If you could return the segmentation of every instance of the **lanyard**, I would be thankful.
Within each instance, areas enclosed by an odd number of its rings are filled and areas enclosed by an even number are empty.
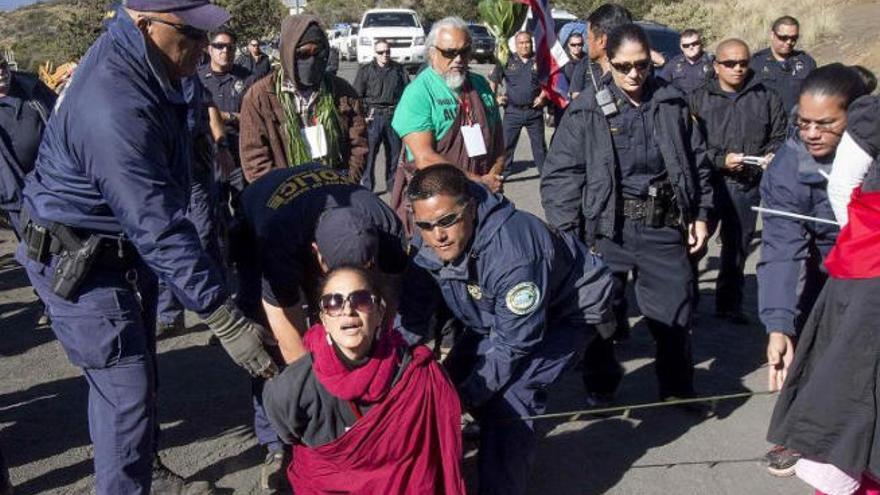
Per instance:
[[[458,99],[459,99],[459,106],[460,110],[463,114],[465,124],[469,126],[473,125],[473,120],[471,112],[470,99],[466,95],[469,88],[469,83],[465,82],[461,89]]]

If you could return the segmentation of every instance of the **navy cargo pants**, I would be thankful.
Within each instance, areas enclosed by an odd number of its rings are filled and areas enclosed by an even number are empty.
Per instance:
[[[482,495],[521,495],[526,493],[530,470],[534,460],[537,442],[533,421],[516,419],[523,417],[543,414],[546,409],[546,388],[558,378],[595,332],[592,327],[583,322],[565,323],[556,322],[553,329],[547,329],[541,347],[520,363],[511,381],[475,411],[470,411],[480,425],[480,443],[478,463],[479,482],[477,494]],[[444,364],[454,384],[460,383],[467,378],[491,347],[490,337],[466,328],[456,340]]]
[[[525,127],[528,133],[534,162],[539,172],[542,170],[546,153],[543,113],[542,109],[534,109],[529,107],[521,108],[512,105],[508,105],[505,110],[502,122],[506,156],[505,171],[510,172],[522,128]]]
[[[716,286],[716,312],[738,312],[742,310],[745,265],[749,252],[749,248],[756,229],[757,213],[750,208],[760,204],[760,189],[757,184],[751,187],[744,186],[732,180],[720,178],[715,183],[716,210],[720,224],[721,250],[720,257],[721,263]]]
[[[51,290],[52,275],[58,256],[53,256],[47,266],[28,259],[22,243],[16,254],[17,260],[23,265],[34,288],[45,303],[52,322],[52,328],[72,364],[81,368],[89,387],[88,406],[89,430],[94,449],[96,491],[99,495],[150,494],[152,464],[155,456],[158,428],[156,412],[157,379],[155,329],[156,299],[156,276],[141,262],[125,273],[95,265],[72,301],[62,299]]]
[[[365,168],[360,184],[373,192],[375,181],[375,164],[379,153],[380,145],[384,145],[386,161],[385,175],[386,179],[386,192],[392,191],[396,169],[400,155],[402,143],[401,139],[391,125],[392,112],[388,110],[376,109],[373,113],[373,118],[368,125],[368,135],[369,151]]]
[[[688,258],[685,235],[679,227],[650,228],[642,222],[625,219],[617,239],[599,238],[596,247],[603,260],[613,272],[612,306],[619,323],[627,317],[626,285],[629,273],[633,274],[637,302],[656,344],[656,369],[660,398],[693,396],[693,362],[691,346],[690,325],[693,302],[693,272]],[[588,392],[613,394],[622,377],[611,340],[597,338],[592,341],[586,351],[583,377]]]

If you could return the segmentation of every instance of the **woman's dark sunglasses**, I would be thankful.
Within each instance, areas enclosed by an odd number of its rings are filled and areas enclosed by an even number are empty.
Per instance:
[[[202,30],[185,24],[180,24],[174,23],[153,17],[146,17],[150,22],[154,22],[172,27],[178,32],[187,38],[194,41],[201,41],[207,39],[208,34],[207,31]]]
[[[643,72],[647,70],[651,64],[651,60],[646,59],[633,62],[626,62],[616,63],[612,62],[611,66],[618,72],[625,75],[630,73],[634,67],[637,72]]]
[[[447,59],[452,60],[459,56],[459,55],[463,58],[469,58],[471,51],[471,46],[467,45],[459,49],[443,49],[435,45],[434,47],[443,57]]]
[[[322,312],[329,316],[334,317],[345,315],[345,306],[348,302],[349,308],[358,312],[367,313],[373,312],[378,304],[378,298],[369,291],[364,289],[351,292],[346,296],[338,293],[326,294],[320,297],[319,302]]]
[[[460,212],[447,214],[433,222],[423,221],[414,221],[415,225],[420,229],[424,231],[432,231],[437,227],[445,229],[451,227],[462,220],[466,207],[459,211]]]
[[[722,61],[720,60],[716,62],[729,69],[732,69],[738,66],[745,68],[747,68],[749,64],[749,60],[724,60]]]

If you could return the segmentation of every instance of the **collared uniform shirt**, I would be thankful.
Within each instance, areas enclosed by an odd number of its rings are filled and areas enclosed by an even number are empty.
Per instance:
[[[766,86],[776,91],[782,100],[786,113],[790,113],[797,102],[798,94],[803,81],[816,67],[816,62],[812,57],[804,52],[797,51],[788,59],[784,61],[776,60],[770,49],[766,48],[754,54],[750,66],[756,77]]]
[[[658,76],[664,79],[683,91],[688,94],[692,92],[703,85],[714,77],[713,61],[712,57],[705,53],[695,62],[691,62],[682,53],[676,56],[667,62],[659,72]]]
[[[609,126],[620,172],[621,190],[625,198],[646,198],[650,184],[665,175],[666,171],[656,137],[654,124],[651,111],[653,91],[650,82],[645,85],[643,99],[639,106],[635,106],[625,97],[623,92],[613,83],[608,85],[617,103],[618,112],[608,118]]]
[[[526,106],[531,107],[534,100],[541,92],[540,82],[538,76],[535,58],[531,57],[524,62],[518,55],[512,55],[503,69],[497,65],[488,79],[496,84],[505,83],[508,104],[519,107]]]

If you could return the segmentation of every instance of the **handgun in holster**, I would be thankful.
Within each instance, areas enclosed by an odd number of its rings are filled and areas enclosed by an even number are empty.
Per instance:
[[[101,236],[91,235],[84,240],[77,249],[62,251],[58,258],[53,275],[52,290],[58,296],[66,300],[71,300],[88,274],[96,259],[101,242]]]
[[[659,228],[669,225],[670,215],[674,208],[674,192],[672,186],[667,180],[648,185],[648,194],[646,202],[645,225],[654,228]]]

